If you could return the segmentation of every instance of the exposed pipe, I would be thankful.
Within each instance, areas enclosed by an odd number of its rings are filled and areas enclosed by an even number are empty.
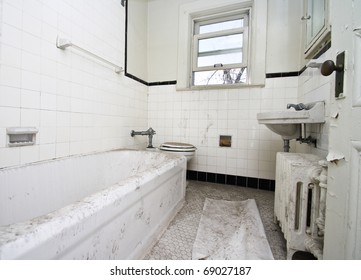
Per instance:
[[[283,138],[284,144],[283,148],[284,152],[289,152],[290,148],[290,143],[289,145],[290,141],[289,139],[284,139]]]

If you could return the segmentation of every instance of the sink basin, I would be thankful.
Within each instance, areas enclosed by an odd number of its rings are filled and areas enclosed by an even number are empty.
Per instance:
[[[285,140],[290,140],[299,138],[301,134],[301,124],[295,124],[291,123],[289,124],[285,123],[287,124],[265,124],[270,130],[279,135]]]
[[[315,103],[310,103],[305,106],[310,109],[296,111],[295,109],[291,108],[283,111],[269,112],[258,113],[257,116],[258,121],[260,124],[264,124],[272,131],[280,135],[284,139],[297,139],[301,134],[301,124],[313,123],[313,124],[325,122],[324,113],[324,102],[317,102]]]

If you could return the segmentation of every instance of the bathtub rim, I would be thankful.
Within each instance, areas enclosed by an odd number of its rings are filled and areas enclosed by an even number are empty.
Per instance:
[[[0,167],[0,172],[10,170],[17,169],[45,164],[55,162],[68,160],[78,158],[97,155],[100,154],[105,154],[109,153],[125,151],[132,152],[138,152],[155,153],[153,152],[161,153],[158,151],[156,151],[144,149],[116,148],[118,149],[107,150],[105,151],[96,151],[88,153],[83,153],[71,155],[60,157],[42,160],[35,161],[22,164],[3,167]],[[176,155],[175,153],[174,158],[181,157],[183,156],[181,155]],[[170,152],[169,155],[171,155]]]

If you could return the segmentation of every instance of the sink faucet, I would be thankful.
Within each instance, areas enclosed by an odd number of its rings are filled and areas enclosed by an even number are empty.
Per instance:
[[[154,134],[156,134],[156,131],[154,130],[150,127],[148,130],[144,131],[136,131],[132,130],[131,133],[131,137],[134,137],[136,135],[148,135],[149,141],[147,149],[148,148],[153,148],[152,143],[152,139]]]
[[[287,109],[290,109],[291,107],[295,109],[297,111],[303,110],[308,108],[307,107],[305,104],[301,103],[298,104],[287,104]]]

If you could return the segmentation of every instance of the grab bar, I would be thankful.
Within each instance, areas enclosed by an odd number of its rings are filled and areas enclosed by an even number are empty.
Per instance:
[[[58,48],[64,50],[68,47],[73,47],[89,55],[94,57],[99,60],[112,66],[115,68],[115,72],[118,74],[122,72],[123,70],[123,68],[101,57],[85,49],[74,44],[69,40],[64,38],[60,38],[59,36],[57,37],[56,46]]]

